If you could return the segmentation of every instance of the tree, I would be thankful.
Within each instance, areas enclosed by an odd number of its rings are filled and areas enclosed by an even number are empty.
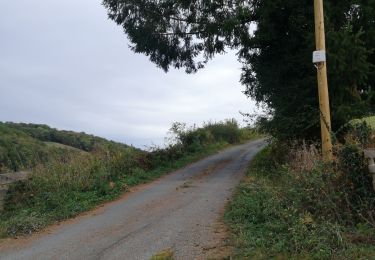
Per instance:
[[[313,0],[220,0],[216,1],[196,0],[104,0],[103,4],[108,10],[108,17],[123,27],[130,40],[132,51],[150,56],[150,60],[166,71],[171,67],[185,68],[188,73],[195,72],[203,67],[215,54],[224,53],[226,48],[238,49],[238,57],[244,66],[241,81],[246,87],[245,94],[268,107],[269,118],[261,120],[263,127],[276,137],[285,139],[292,138],[313,138],[319,134],[319,116],[315,69],[311,61],[311,53],[315,48],[313,18]],[[353,117],[358,117],[374,111],[375,102],[374,85],[375,81],[373,48],[375,43],[374,19],[375,20],[374,0],[325,0],[326,5],[330,92],[332,104],[333,127],[336,129]]]

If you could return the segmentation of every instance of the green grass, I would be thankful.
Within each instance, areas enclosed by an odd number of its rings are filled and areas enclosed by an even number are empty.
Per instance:
[[[305,197],[315,197],[314,191],[302,192],[296,188],[296,180],[291,177],[286,167],[273,164],[269,154],[271,149],[267,148],[259,153],[251,164],[247,173],[247,177],[239,186],[233,200],[227,208],[225,215],[225,221],[230,226],[232,233],[232,241],[235,247],[235,259],[375,259],[375,233],[373,228],[364,223],[359,223],[355,226],[334,221],[328,217],[321,217],[306,210]],[[321,206],[329,205],[329,201],[320,201]]]

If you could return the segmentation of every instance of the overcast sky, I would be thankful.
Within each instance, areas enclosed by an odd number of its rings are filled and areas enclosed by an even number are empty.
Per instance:
[[[121,28],[107,18],[106,11],[99,0],[64,0],[14,0],[0,2],[0,121],[43,123],[59,129],[81,131],[141,147],[153,144],[161,144],[172,122],[185,122],[189,124],[200,124],[205,121],[233,118],[243,121],[239,111],[254,112],[255,104],[241,93],[245,88],[239,84],[240,66],[233,52],[217,57],[209,63],[207,67],[196,74],[188,75],[183,71],[172,70],[167,74],[150,62],[146,56],[132,53],[128,47],[128,41]]]

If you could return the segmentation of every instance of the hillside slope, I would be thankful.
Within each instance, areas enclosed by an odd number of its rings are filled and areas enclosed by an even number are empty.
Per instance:
[[[0,122],[0,173],[24,170],[29,169],[39,164],[43,164],[55,159],[57,159],[83,152],[92,152],[100,150],[122,150],[126,151],[136,149],[123,144],[121,144],[81,132],[65,131],[55,129],[45,125],[20,123]]]

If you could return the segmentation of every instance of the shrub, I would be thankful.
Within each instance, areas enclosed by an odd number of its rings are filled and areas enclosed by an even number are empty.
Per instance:
[[[154,147],[149,155],[149,160],[155,164],[159,163],[161,161],[178,159],[187,154],[197,153],[206,149],[210,146],[218,143],[233,144],[252,139],[259,136],[256,131],[248,128],[240,128],[237,122],[233,119],[219,122],[210,122],[205,124],[201,127],[187,127],[185,123],[174,122],[170,130],[171,137],[168,139],[169,143],[165,148]]]
[[[352,143],[357,144],[361,146],[361,148],[367,147],[371,142],[371,137],[373,130],[370,126],[366,121],[361,121],[363,122],[355,122],[351,124],[346,128],[346,132],[345,139],[344,143]]]
[[[348,144],[336,148],[337,156],[337,160],[333,163],[323,163],[315,154],[315,147],[310,154],[311,161],[308,160],[308,168],[304,164],[306,161],[301,160],[299,165],[300,154],[308,152],[303,148],[299,151],[295,151],[294,166],[287,171],[291,176],[290,180],[294,187],[297,193],[304,194],[302,201],[303,209],[310,213],[317,216],[322,219],[328,220],[340,223],[354,224],[363,221],[367,221],[375,226],[373,215],[375,208],[375,193],[372,187],[372,181],[371,177],[368,173],[366,163],[363,157],[363,153],[358,145]]]

